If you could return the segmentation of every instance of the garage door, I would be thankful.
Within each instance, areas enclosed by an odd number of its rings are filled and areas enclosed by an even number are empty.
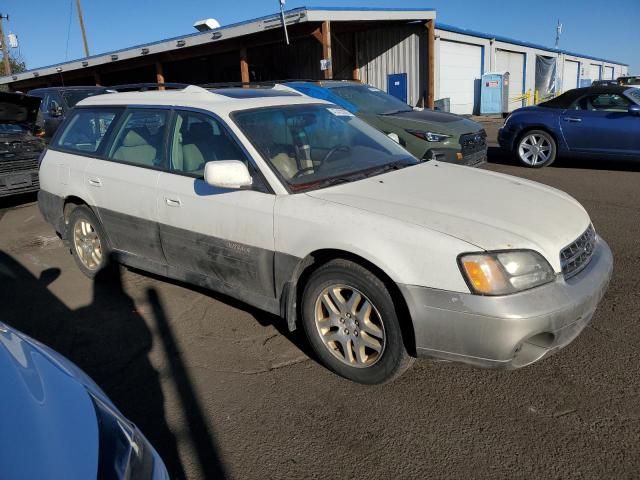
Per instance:
[[[604,74],[603,79],[606,80],[614,80],[614,68],[605,66],[604,69]]]
[[[441,40],[439,52],[439,98],[450,98],[450,108],[452,113],[463,114],[474,114],[475,107],[479,105],[480,91],[480,81],[482,73],[482,64],[483,48],[479,46]]]
[[[504,50],[496,50],[496,71],[501,72],[510,72],[509,105],[509,111],[525,106],[523,100],[518,98],[522,96],[525,90],[524,76],[525,62],[525,53],[512,52]]]
[[[565,60],[563,69],[562,86],[562,91],[567,91],[578,87],[578,81],[580,66],[579,62]]]
[[[592,81],[599,80],[600,80],[601,71],[601,67],[600,65],[590,64],[589,69],[589,77]]]

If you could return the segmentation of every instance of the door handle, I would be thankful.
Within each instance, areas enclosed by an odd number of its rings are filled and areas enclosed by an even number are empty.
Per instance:
[[[578,123],[582,122],[582,120],[581,118],[569,117],[564,117],[564,121],[571,123]]]
[[[96,187],[101,187],[102,185],[101,179],[93,177],[95,178],[89,178],[88,181],[89,185]]]
[[[166,205],[173,207],[180,207],[181,205],[181,201],[178,199],[176,199],[165,197],[165,201]]]

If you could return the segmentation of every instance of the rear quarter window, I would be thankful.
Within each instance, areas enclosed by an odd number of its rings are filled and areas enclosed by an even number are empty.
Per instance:
[[[81,153],[90,154],[97,154],[106,143],[118,119],[122,113],[122,109],[76,109],[66,124],[61,133],[55,141],[55,147],[64,150]]]

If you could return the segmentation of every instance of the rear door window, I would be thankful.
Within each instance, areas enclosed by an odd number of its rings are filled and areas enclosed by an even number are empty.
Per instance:
[[[72,115],[61,134],[55,142],[55,146],[61,149],[75,152],[84,153],[97,154],[106,143],[105,139],[109,137],[122,111],[121,109],[111,109],[80,109],[75,111]]]
[[[169,110],[159,109],[129,109],[126,113],[109,151],[108,158],[114,161],[152,168],[165,168],[164,146]]]

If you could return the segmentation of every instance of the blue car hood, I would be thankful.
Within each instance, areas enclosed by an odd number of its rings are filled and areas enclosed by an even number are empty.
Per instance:
[[[0,323],[0,477],[10,479],[45,479],[50,478],[87,479],[96,478],[98,462],[98,428],[94,406],[81,380],[66,368],[68,361],[45,347]]]

